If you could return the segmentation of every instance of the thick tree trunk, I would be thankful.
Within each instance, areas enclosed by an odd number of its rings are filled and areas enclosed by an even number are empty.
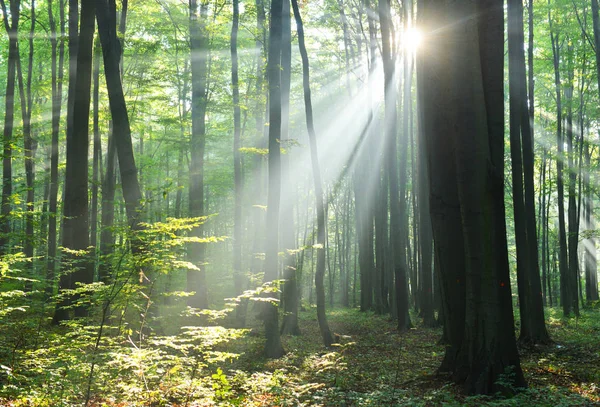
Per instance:
[[[424,327],[432,327],[437,325],[434,314],[433,271],[433,241],[429,199],[430,194],[429,181],[430,180],[427,163],[427,154],[423,131],[419,130],[420,141],[417,143],[418,155],[418,166],[417,175],[418,179],[419,221],[419,240],[421,248],[420,255],[421,286],[420,301]],[[420,117],[421,122],[426,118]]]
[[[95,4],[91,2],[83,2],[81,8],[80,32],[78,41],[77,62],[75,73],[75,88],[73,92],[73,106],[68,109],[72,119],[67,119],[66,175],[65,180],[63,233],[62,246],[67,249],[81,252],[85,255],[63,254],[70,260],[65,263],[64,272],[60,279],[59,290],[76,288],[75,283],[89,284],[93,282],[93,266],[87,253],[89,246],[88,178],[89,117],[91,89],[92,63],[95,10]],[[68,312],[65,307],[71,305],[74,298],[65,296],[57,305],[53,321],[57,323],[68,318]],[[86,316],[88,310],[84,307],[76,307],[75,316]]]
[[[524,385],[514,334],[504,208],[503,97],[503,10],[501,2],[486,0],[478,3],[441,1],[421,3],[424,22],[431,27],[451,27],[439,34],[430,33],[426,44],[427,56],[419,57],[419,82],[423,113],[428,120],[422,124],[426,142],[431,182],[431,208],[435,245],[441,273],[442,298],[446,308],[456,312],[446,315],[450,342],[442,368],[450,371],[459,383],[463,383],[468,392],[490,394],[503,388],[496,380],[509,369],[514,374],[509,378],[516,387]],[[464,250],[458,251],[460,243],[464,243]]]
[[[130,125],[122,85],[119,65],[121,56],[121,45],[118,39],[116,22],[112,16],[117,15],[106,0],[96,0],[98,23],[104,63],[104,69],[106,80],[113,127],[113,138],[119,163],[119,169],[127,218],[130,228],[135,231],[140,229],[141,194],[134,157]],[[134,236],[132,242],[132,251],[135,253],[141,249],[139,242]]]

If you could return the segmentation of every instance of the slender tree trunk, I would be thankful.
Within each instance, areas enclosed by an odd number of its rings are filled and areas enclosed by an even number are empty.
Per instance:
[[[509,0],[508,5],[510,114],[510,127],[514,213],[515,221],[515,234],[517,253],[517,269],[521,314],[521,330],[520,341],[531,343],[541,343],[548,342],[549,338],[545,325],[539,269],[536,229],[535,196],[533,177],[534,153],[530,122],[530,111],[527,106],[527,96],[525,62],[523,47],[524,40],[523,27],[523,8],[521,0]]]
[[[201,2],[199,14],[197,0],[190,0],[190,41],[192,84],[192,131],[190,151],[191,155],[190,169],[189,212],[191,217],[200,217],[205,216],[204,171],[204,163],[206,128],[206,115],[208,92],[207,82],[208,78],[208,51],[209,45],[208,34],[206,26],[208,7],[207,3]],[[190,270],[187,275],[187,291],[195,293],[189,298],[188,305],[197,308],[208,308],[208,296],[204,266],[205,256],[205,245],[196,243],[190,245],[188,252],[190,261],[200,269],[198,271]],[[192,230],[191,235],[195,237],[203,237],[202,225]]]
[[[586,290],[586,300],[588,304],[599,299],[598,292],[597,269],[596,246],[596,240],[592,235],[584,240],[585,253],[584,255]],[[585,181],[586,197],[584,202],[585,206],[585,215],[584,219],[586,230],[595,230],[595,224],[593,216],[593,197],[590,182],[590,173],[586,171],[585,176]],[[591,168],[591,153],[589,143],[585,149],[585,168]]]
[[[406,248],[406,243],[403,237],[404,231],[407,226],[406,213],[406,202],[404,198],[405,185],[399,184],[406,181],[406,156],[407,144],[404,139],[401,143],[401,151],[400,158],[397,157],[397,142],[396,138],[397,128],[397,99],[395,90],[396,82],[394,65],[395,63],[392,48],[392,43],[394,36],[394,30],[392,26],[391,13],[389,0],[379,0],[379,13],[382,35],[382,53],[385,81],[384,93],[385,97],[385,126],[387,153],[387,170],[390,189],[390,241],[394,256],[393,260],[395,279],[397,316],[398,320],[398,330],[402,332],[407,330],[412,326],[409,313]],[[400,172],[405,174],[398,179],[398,162],[405,168]]]
[[[0,0],[0,6],[2,7],[4,26],[9,38],[7,69],[7,76],[5,102],[5,111],[3,135],[3,165],[2,192],[0,214],[0,255],[8,253],[9,249],[11,226],[10,222],[11,210],[12,178],[12,143],[14,120],[14,103],[17,61],[19,60],[18,39],[18,28],[20,13],[20,0],[10,0],[10,25],[7,10],[4,0]]]
[[[294,191],[290,186],[290,155],[286,154],[281,157],[282,195],[287,198],[282,202],[280,220],[281,240],[280,244],[285,256],[283,264],[283,277],[285,281],[283,288],[283,305],[284,313],[281,328],[281,334],[300,335],[300,329],[298,323],[298,286],[296,273],[297,267],[297,260],[295,252],[296,244],[294,233],[293,211]],[[290,121],[289,114],[291,78],[291,27],[290,0],[284,0],[282,12],[282,38],[281,61],[281,86],[282,108],[282,126],[281,143],[289,142],[289,125]]]
[[[58,204],[58,173],[59,151],[59,138],[60,122],[62,103],[62,90],[64,58],[64,42],[60,40],[60,45],[58,46],[57,30],[52,8],[52,0],[48,0],[48,10],[49,22],[51,33],[52,60],[51,64],[52,76],[52,127],[50,159],[50,172],[48,206],[48,239],[47,262],[46,281],[47,279],[46,294],[51,295],[54,290],[56,255]],[[64,1],[59,0],[59,16],[60,34],[63,38],[65,34]]]
[[[96,253],[98,225],[98,208],[100,176],[101,141],[99,126],[99,88],[100,66],[101,50],[98,38],[95,43],[93,69],[93,152],[92,175],[91,219],[90,232],[90,244],[94,251],[94,258]]]
[[[311,155],[311,159],[315,190],[317,221],[317,244],[320,246],[317,251],[317,267],[315,275],[315,284],[317,299],[317,317],[323,341],[326,347],[332,345],[335,341],[328,324],[325,309],[324,275],[325,271],[325,237],[326,223],[324,197],[317,147],[316,133],[314,127],[313,113],[311,95],[309,65],[308,56],[304,40],[304,30],[302,20],[298,6],[297,0],[291,0],[297,27],[299,46],[300,52],[302,59],[304,99],[307,125]]]
[[[563,306],[563,312],[565,316],[571,315],[572,307],[572,300],[569,295],[571,291],[569,287],[568,270],[567,243],[565,226],[564,195],[563,170],[564,165],[563,160],[564,156],[563,151],[562,128],[562,103],[561,96],[562,96],[559,60],[560,62],[560,50],[559,33],[553,32],[553,25],[549,10],[549,19],[552,48],[556,95],[557,113],[557,130],[556,134],[558,151],[558,155],[556,164],[557,180],[558,217],[559,231],[559,265],[561,302]]]
[[[35,179],[34,164],[34,146],[32,134],[32,127],[31,118],[33,102],[31,87],[32,83],[33,69],[34,45],[33,39],[34,37],[36,20],[35,7],[35,1],[32,0],[31,7],[31,27],[29,33],[29,48],[27,68],[27,76],[26,81],[24,81],[20,58],[17,61],[17,71],[23,129],[23,136],[25,163],[26,185],[27,190],[26,197],[25,235],[23,244],[25,257],[31,259],[31,271],[30,276],[33,277],[35,264],[33,259],[34,253],[34,183]],[[31,282],[26,282],[26,288],[29,292],[33,287]]]
[[[239,23],[239,0],[233,0],[233,16],[230,47],[232,62],[232,68],[231,72],[232,82],[234,125],[233,148],[235,201],[234,204],[234,224],[233,247],[233,265],[235,290],[237,295],[242,294],[244,287],[244,279],[242,267],[242,243],[243,239],[242,232],[242,199],[243,187],[241,153],[240,154],[241,142],[241,115],[239,89],[238,58],[237,46]],[[237,309],[237,316],[239,327],[245,327],[245,306]]]
[[[568,200],[568,264],[567,287],[570,291],[568,298],[571,302],[571,306],[576,316],[579,316],[578,285],[579,277],[578,243],[579,239],[577,216],[576,185],[577,173],[574,162],[575,149],[574,144],[573,117],[572,109],[573,103],[574,79],[573,46],[568,44],[567,55],[567,87],[565,91],[565,99],[567,112],[566,119],[567,150],[568,190],[569,197]]]
[[[269,177],[266,228],[266,245],[264,282],[269,283],[278,278],[279,217],[281,184],[280,145],[282,120],[281,79],[280,65],[281,61],[282,35],[282,22],[283,0],[271,0],[268,57],[268,64],[267,68],[268,76],[269,99],[268,170]],[[270,358],[280,358],[284,353],[280,338],[279,329],[278,306],[271,302],[267,302],[264,309],[264,318],[266,342],[264,351],[266,356]]]

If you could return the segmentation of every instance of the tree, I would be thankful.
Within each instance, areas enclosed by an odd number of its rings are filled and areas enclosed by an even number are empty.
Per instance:
[[[48,200],[48,236],[47,267],[46,274],[47,286],[46,291],[47,295],[52,294],[54,286],[56,255],[57,225],[58,207],[58,190],[59,184],[58,175],[59,153],[59,135],[62,104],[63,74],[65,48],[63,40],[58,45],[58,35],[52,7],[52,0],[48,0],[48,13],[50,29],[51,53],[52,108],[52,130],[50,150],[50,174]],[[59,24],[61,37],[65,36],[64,1],[59,0]]]
[[[141,201],[142,197],[138,179],[138,173],[134,158],[130,124],[122,85],[119,66],[121,54],[121,46],[117,36],[116,13],[114,3],[109,4],[107,0],[96,0],[98,25],[103,56],[105,74],[113,128],[113,140],[117,154],[127,217],[129,226],[134,231],[141,230]],[[131,238],[133,254],[139,253],[142,249],[141,244],[135,235]]]
[[[407,226],[406,213],[406,206],[404,195],[405,187],[400,185],[406,178],[406,159],[407,139],[402,144],[400,157],[397,157],[397,142],[396,138],[397,130],[397,98],[395,88],[396,84],[394,55],[391,45],[394,34],[392,27],[390,4],[389,0],[379,0],[379,13],[382,35],[382,54],[385,80],[384,78],[385,116],[384,121],[387,151],[386,158],[390,196],[390,239],[391,249],[394,254],[393,262],[394,266],[396,301],[398,324],[398,330],[402,332],[408,330],[412,325],[410,319],[409,312],[406,248],[406,242],[403,237]],[[399,171],[404,174],[399,180],[398,175],[398,165],[400,161],[404,169]]]
[[[205,215],[204,202],[204,159],[206,138],[206,114],[208,98],[208,50],[209,44],[206,26],[208,3],[202,0],[199,6],[197,0],[190,0],[189,5],[190,48],[191,56],[191,84],[192,98],[191,103],[192,131],[190,147],[190,177],[189,200],[189,213],[191,217],[201,217]],[[196,308],[208,308],[208,297],[204,267],[205,255],[205,248],[203,244],[191,243],[189,249],[190,260],[199,270],[189,270],[187,276],[187,290],[195,294],[189,298],[189,305]],[[202,237],[202,226],[197,226],[193,232],[193,236]]]
[[[267,64],[269,100],[268,160],[268,192],[266,230],[266,243],[264,283],[270,283],[277,279],[278,271],[279,223],[280,194],[281,188],[280,147],[282,118],[281,91],[281,74],[279,65],[281,60],[282,16],[283,0],[271,0],[270,13],[268,60]],[[265,355],[270,358],[280,358],[284,353],[280,338],[279,329],[278,306],[269,300],[265,305],[263,314],[266,340],[265,347]]]
[[[243,190],[242,167],[240,148],[241,148],[241,115],[239,89],[239,81],[237,44],[239,25],[239,0],[233,0],[233,14],[231,36],[231,43],[230,47],[232,63],[231,75],[232,79],[232,93],[234,117],[233,158],[234,164],[234,190],[235,198],[234,208],[233,259],[233,263],[235,286],[236,294],[241,294],[243,290],[242,249],[242,196]],[[238,319],[241,327],[245,326],[244,319],[245,309],[238,311]]]
[[[533,167],[534,163],[533,140],[530,124],[530,113],[527,103],[528,99],[527,94],[524,51],[523,14],[522,0],[509,0],[508,5],[509,78],[510,96],[510,142],[512,164],[511,168],[517,256],[517,271],[519,286],[521,329],[520,341],[531,343],[544,343],[550,341],[545,325],[539,269]]]
[[[426,27],[447,27],[443,32],[430,30],[424,49],[418,56],[418,72],[422,113],[428,120],[422,123],[427,152],[431,183],[430,203],[436,258],[439,262],[442,300],[444,304],[449,344],[441,370],[452,372],[455,381],[463,384],[469,393],[495,393],[501,386],[496,380],[509,369],[512,385],[525,385],[514,336],[504,209],[503,98],[503,45],[504,22],[502,2],[488,0],[476,3],[466,1],[456,2],[440,1],[421,1],[419,9],[423,11],[423,20]],[[440,102],[446,108],[438,110]]]
[[[325,310],[325,294],[323,281],[325,272],[325,238],[326,223],[324,197],[321,176],[317,146],[316,133],[314,128],[314,124],[312,104],[310,84],[310,76],[308,56],[304,40],[304,31],[303,24],[298,5],[297,0],[291,0],[297,28],[300,53],[302,58],[303,76],[303,83],[305,110],[311,155],[311,160],[315,191],[317,219],[317,243],[318,247],[317,256],[317,268],[315,274],[315,283],[317,299],[317,317],[322,338],[325,346],[331,346],[334,342],[334,338],[330,330],[327,320]]]
[[[563,308],[564,315],[567,316],[571,313],[573,300],[572,289],[568,273],[569,268],[568,261],[564,206],[563,155],[564,148],[562,127],[563,123],[561,79],[560,70],[560,52],[561,48],[560,33],[554,30],[549,8],[548,13],[552,48],[556,99],[557,123],[556,136],[558,151],[558,155],[556,167],[558,209],[559,239],[559,260],[561,300]]]
[[[78,40],[77,61],[75,72],[70,71],[70,75],[75,74],[75,88],[73,92],[73,106],[69,109],[70,119],[67,119],[67,136],[64,211],[62,246],[66,249],[65,256],[71,261],[65,262],[59,283],[59,291],[66,289],[76,289],[77,283],[88,284],[93,282],[93,268],[89,256],[88,167],[88,152],[89,142],[88,138],[93,45],[93,39],[95,28],[95,4],[91,2],[83,2],[81,9],[80,31]],[[75,300],[68,295],[64,295],[62,300],[57,303],[53,322],[58,323],[69,318],[67,307]],[[79,306],[75,308],[75,316],[87,316],[87,311],[86,307]]]
[[[31,7],[31,24],[29,32],[29,49],[27,63],[27,77],[24,81],[21,61],[17,59],[17,69],[18,83],[21,106],[21,112],[23,127],[23,143],[25,159],[26,189],[27,187],[26,200],[26,221],[24,245],[24,253],[26,257],[33,260],[34,252],[34,195],[35,168],[34,170],[35,150],[32,132],[32,125],[31,121],[33,104],[32,91],[33,62],[34,54],[34,39],[36,20],[35,5],[35,1],[32,0]],[[29,281],[26,286],[30,291],[33,285]],[[32,274],[36,271],[32,266]]]
[[[282,320],[281,333],[295,335],[301,334],[298,322],[298,295],[297,266],[295,250],[296,246],[294,230],[293,207],[293,200],[294,189],[291,185],[290,162],[289,153],[281,156],[282,196],[289,198],[284,200],[281,209],[280,224],[281,236],[280,241],[285,257],[283,264],[284,269],[283,304],[284,314]],[[289,143],[290,105],[291,67],[292,50],[291,45],[291,27],[290,0],[284,0],[282,12],[282,34],[281,69],[282,131],[281,139],[282,143]]]
[[[0,214],[0,254],[8,253],[9,237],[11,229],[10,225],[11,205],[12,183],[12,143],[14,120],[14,104],[16,71],[17,61],[19,60],[18,39],[18,29],[20,13],[20,0],[10,0],[10,24],[9,21],[9,14],[4,0],[0,0],[0,5],[2,9],[4,25],[6,31],[9,38],[6,91],[5,102],[5,112],[3,134],[3,161],[2,192]]]

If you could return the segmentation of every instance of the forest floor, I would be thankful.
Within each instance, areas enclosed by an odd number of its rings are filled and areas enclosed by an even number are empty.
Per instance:
[[[402,335],[397,334],[394,322],[388,318],[369,313],[361,313],[356,310],[336,309],[328,312],[330,327],[340,338],[340,344],[329,351],[323,350],[314,309],[300,313],[301,336],[284,338],[284,346],[288,352],[281,360],[267,361],[260,357],[261,347],[258,341],[238,362],[238,370],[261,372],[254,380],[257,385],[250,397],[252,403],[240,405],[269,406],[492,406],[600,406],[600,314],[599,310],[583,312],[579,319],[561,320],[558,309],[547,309],[549,331],[554,341],[553,345],[520,349],[522,366],[530,388],[509,397],[469,397],[464,395],[460,387],[450,383],[447,378],[435,374],[443,356],[444,347],[438,344],[442,329],[430,329],[419,326]],[[260,384],[266,380],[271,384],[262,388]]]
[[[0,351],[7,347],[12,353],[11,370],[3,375],[0,370],[0,406],[23,407],[27,406],[58,407],[84,406],[91,407],[186,407],[233,406],[260,407],[291,406],[304,407],[463,406],[600,406],[600,309],[584,310],[580,318],[561,319],[559,309],[547,309],[548,329],[554,341],[551,345],[520,349],[522,365],[529,387],[510,396],[468,397],[446,377],[435,375],[444,353],[444,347],[438,343],[442,330],[425,328],[417,323],[414,329],[399,335],[392,320],[386,317],[351,309],[328,310],[329,324],[341,342],[329,349],[323,347],[316,319],[316,309],[310,308],[300,312],[301,335],[284,337],[285,356],[277,360],[266,360],[262,355],[264,343],[261,324],[254,318],[255,310],[249,312],[249,324],[255,328],[242,337],[218,326],[210,328],[183,327],[181,334],[160,336],[156,333],[141,343],[136,343],[135,334],[128,333],[103,337],[99,347],[93,347],[97,327],[73,324],[41,333],[34,345],[25,346],[23,339],[10,346],[11,337],[24,338],[28,324],[16,325],[0,335]],[[8,370],[3,361],[0,352],[0,368]]]

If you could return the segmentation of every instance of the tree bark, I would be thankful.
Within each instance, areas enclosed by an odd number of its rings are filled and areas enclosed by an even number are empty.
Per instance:
[[[73,91],[73,107],[69,106],[70,119],[67,118],[66,174],[65,178],[63,234],[62,245],[65,249],[78,251],[80,255],[75,255],[70,252],[66,252],[64,257],[69,259],[65,266],[59,282],[59,290],[76,288],[76,283],[88,284],[93,282],[93,268],[89,256],[88,167],[88,154],[89,142],[88,138],[93,45],[95,10],[95,4],[91,2],[83,2],[81,6],[81,16],[75,75],[75,87]],[[78,298],[67,296],[57,303],[53,324],[69,318],[68,312],[65,308]],[[87,316],[87,308],[79,305],[75,310],[75,316]]]
[[[405,187],[399,184],[405,180],[406,149],[407,145],[406,141],[402,141],[400,158],[397,157],[397,142],[396,138],[397,130],[397,105],[395,67],[395,62],[392,47],[394,32],[392,25],[390,5],[389,0],[379,0],[379,14],[382,36],[382,53],[384,72],[385,117],[384,122],[386,138],[387,154],[386,160],[390,194],[390,243],[394,256],[393,261],[394,267],[397,315],[398,321],[398,330],[403,333],[412,326],[409,313],[406,248],[406,243],[403,237],[404,231],[407,226],[406,213],[406,201],[404,195]],[[398,180],[398,165],[399,161],[404,167],[404,177]]]
[[[10,25],[7,10],[4,0],[0,0],[0,4],[4,16],[3,21],[9,40],[8,52],[4,126],[3,131],[3,163],[2,192],[0,214],[0,255],[9,253],[9,249],[11,226],[10,222],[11,210],[12,178],[12,143],[14,120],[14,104],[16,73],[16,66],[19,58],[18,41],[18,28],[20,13],[20,0],[11,0],[9,5],[10,7]]]
[[[206,115],[208,92],[207,82],[208,78],[208,52],[209,44],[206,24],[208,9],[208,4],[201,0],[199,14],[197,0],[190,0],[190,41],[192,84],[192,130],[190,150],[191,157],[190,166],[189,212],[191,217],[200,217],[205,216],[204,191],[204,160],[206,136]],[[201,243],[191,243],[188,252],[190,260],[200,271],[190,270],[187,274],[187,291],[195,293],[188,299],[188,304],[195,308],[208,308],[208,296],[204,266],[205,256],[205,245]],[[195,237],[203,237],[203,226],[197,226],[190,234]]]
[[[557,181],[558,218],[559,230],[559,253],[560,295],[563,308],[563,312],[565,316],[569,316],[572,310],[572,300],[570,297],[571,290],[569,287],[567,245],[564,206],[564,189],[563,174],[564,162],[562,128],[562,96],[559,60],[560,62],[560,48],[559,33],[553,31],[553,25],[551,16],[549,11],[549,20],[553,59],[557,112],[557,128],[556,135],[558,151],[558,155],[556,163]]]
[[[515,235],[517,254],[517,271],[519,286],[521,328],[520,341],[528,343],[545,343],[550,340],[545,325],[539,267],[535,207],[534,172],[533,168],[534,160],[533,143],[530,124],[530,111],[527,106],[528,101],[526,83],[525,61],[523,47],[524,40],[523,25],[523,11],[522,0],[508,0],[509,77],[510,99],[510,128],[513,200],[515,223]]]
[[[48,204],[48,244],[47,257],[46,286],[46,296],[52,295],[54,289],[56,258],[57,226],[58,209],[58,173],[59,151],[59,140],[60,122],[62,103],[62,92],[64,57],[64,42],[60,40],[60,45],[58,45],[57,30],[52,8],[52,0],[48,0],[48,14],[49,18],[52,61],[51,63],[52,99],[52,127],[50,159],[50,174]],[[64,1],[59,0],[59,18],[60,34],[63,38],[65,34]]]
[[[283,290],[283,306],[284,314],[282,320],[281,333],[289,335],[300,335],[298,320],[298,305],[297,260],[295,252],[296,244],[294,235],[293,206],[295,190],[290,187],[290,155],[286,154],[281,157],[282,196],[286,197],[281,206],[280,226],[281,234],[281,248],[284,253],[283,270],[284,285]],[[291,29],[290,0],[284,0],[282,12],[282,38],[281,61],[282,132],[280,140],[284,143],[289,142],[290,104],[291,72]]]
[[[297,28],[299,47],[302,60],[304,100],[307,126],[315,191],[317,219],[317,262],[315,276],[315,284],[317,300],[317,317],[322,338],[325,346],[331,346],[335,341],[327,321],[325,309],[325,300],[324,281],[326,255],[325,248],[325,238],[326,222],[324,196],[318,155],[316,133],[314,127],[313,113],[311,96],[309,64],[308,56],[305,44],[303,23],[298,6],[297,0],[291,0]]]
[[[449,27],[441,33],[432,32],[427,35],[426,56],[419,56],[419,85],[423,111],[425,136],[431,183],[430,201],[435,244],[440,271],[442,295],[445,309],[456,312],[446,315],[450,342],[442,368],[451,372],[456,381],[463,384],[468,393],[490,394],[503,389],[497,379],[509,369],[512,373],[509,380],[517,387],[525,385],[520,365],[514,333],[504,207],[504,159],[503,52],[504,14],[501,2],[490,0],[479,2],[423,1],[420,6],[426,27]]]
[[[243,189],[241,153],[240,154],[241,142],[241,112],[240,107],[238,61],[237,45],[239,24],[239,0],[233,0],[233,12],[231,36],[230,48],[232,63],[231,75],[232,79],[232,88],[233,110],[234,124],[233,147],[234,181],[234,221],[233,244],[233,264],[234,280],[236,295],[241,294],[244,288],[244,280],[242,266],[242,197]],[[238,324],[243,328],[245,324],[245,309],[238,308],[237,313]]]
[[[268,188],[266,230],[266,246],[264,283],[270,283],[278,278],[279,217],[281,184],[280,147],[282,116],[281,89],[281,74],[280,70],[282,39],[282,22],[283,0],[271,0],[270,14],[271,18],[269,32],[268,63],[267,69],[268,77],[269,101],[268,161]],[[279,329],[278,306],[272,302],[266,302],[264,310],[264,318],[266,342],[264,351],[267,358],[279,358],[285,353],[281,344]]]

